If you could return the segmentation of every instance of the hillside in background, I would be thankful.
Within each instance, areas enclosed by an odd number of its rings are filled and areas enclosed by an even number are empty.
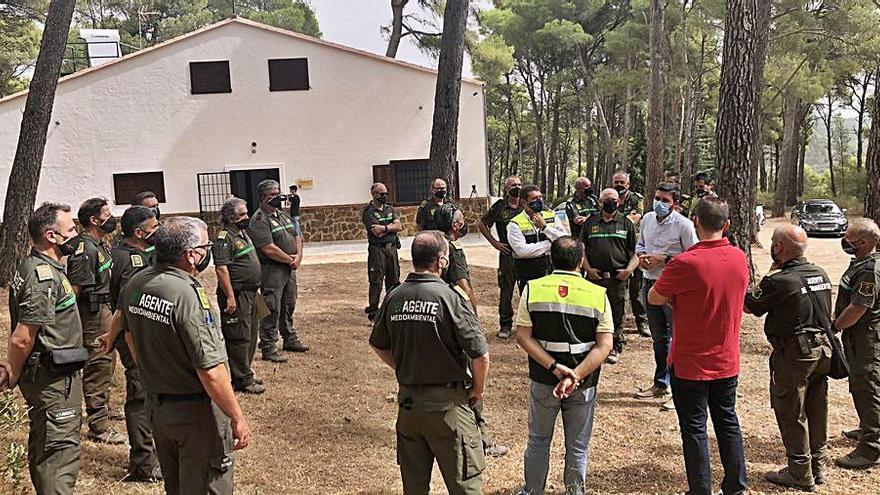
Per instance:
[[[805,158],[805,164],[818,172],[822,172],[828,169],[827,146],[827,137],[825,125],[817,113],[814,112],[814,120],[811,137],[807,147]],[[844,120],[848,133],[848,154],[854,156],[857,148],[856,129],[858,120],[854,117],[847,117]],[[867,139],[870,128],[870,118],[866,116],[863,132],[864,136],[863,143],[863,159],[867,151]],[[835,164],[837,161],[837,150],[833,150],[834,154]]]

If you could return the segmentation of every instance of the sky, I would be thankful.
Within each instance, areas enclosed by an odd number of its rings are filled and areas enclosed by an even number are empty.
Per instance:
[[[390,25],[392,17],[390,0],[309,0],[316,13],[324,39],[330,41],[379,54],[384,56],[387,46],[387,41],[381,31],[381,26]],[[431,56],[423,54],[405,37],[398,50],[397,59],[436,69],[436,61]],[[472,76],[469,61],[466,57],[463,75],[467,77]],[[416,8],[414,0],[407,7],[407,11]]]

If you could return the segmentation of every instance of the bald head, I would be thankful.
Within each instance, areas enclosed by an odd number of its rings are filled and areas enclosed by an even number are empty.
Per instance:
[[[804,256],[806,251],[808,238],[806,233],[801,227],[791,224],[784,224],[777,227],[774,231],[772,238],[771,252],[774,256],[774,261],[780,264]]]

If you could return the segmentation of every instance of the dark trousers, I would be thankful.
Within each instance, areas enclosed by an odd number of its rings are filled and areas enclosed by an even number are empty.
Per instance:
[[[222,291],[218,291],[218,302],[221,318],[221,326],[225,341],[229,367],[233,388],[240,389],[250,386],[254,383],[254,374],[251,367],[253,356],[254,343],[258,339],[259,329],[259,324],[256,318],[256,298],[261,296],[257,294],[256,289],[250,290],[239,290],[235,295],[237,310],[232,314],[227,314],[226,296]]]
[[[147,415],[145,402],[146,395],[140,370],[133,358],[123,335],[119,336],[114,344],[122,364],[125,369],[126,389],[126,394],[124,406],[126,428],[128,435],[130,449],[129,456],[129,472],[151,475],[158,465],[152,434],[152,429]]]
[[[521,294],[528,281],[546,276],[552,272],[552,267],[549,256],[541,256],[536,258],[522,259],[518,259],[514,260],[518,288]]]
[[[721,484],[722,494],[729,495],[743,493],[746,488],[746,469],[742,436],[735,408],[738,377],[704,381],[685,380],[675,377],[673,369],[671,384],[673,399],[678,417],[681,434],[689,494],[694,495],[712,495],[712,479],[707,430],[707,410],[712,420],[724,473],[724,477]]]
[[[646,312],[653,343],[653,352],[655,360],[654,386],[661,388],[669,388],[669,373],[667,361],[671,343],[673,319],[672,309],[667,305],[661,306],[646,304]],[[646,279],[643,289],[643,296],[647,303],[647,295],[656,280]]]
[[[278,352],[277,343],[279,333],[284,343],[298,341],[298,337],[293,320],[297,297],[297,272],[286,265],[275,263],[262,264],[261,291],[269,310],[269,314],[260,321],[260,341],[259,346],[263,356],[267,356]]]
[[[636,269],[627,281],[631,310],[635,320],[636,324],[647,324],[646,308],[641,298],[642,289],[644,284],[644,278],[643,273],[640,269]]]
[[[620,281],[615,277],[603,279],[591,282],[606,288],[606,293],[611,307],[614,330],[614,349],[619,352],[622,351],[625,344],[625,337],[622,330],[627,292],[627,281]],[[610,270],[613,275],[617,270]]]
[[[859,426],[861,434],[856,451],[860,454],[870,459],[878,459],[880,455],[880,368],[875,368],[863,374],[849,374],[849,390],[852,396],[856,411],[859,418]]]
[[[512,329],[514,313],[512,301],[517,278],[512,255],[499,253],[499,266],[497,274],[498,284],[500,290],[498,312],[499,310],[499,325],[501,329]]]
[[[368,258],[367,262],[369,286],[369,304],[367,312],[372,313],[377,311],[379,307],[383,281],[385,286],[386,293],[400,284],[399,280],[400,272],[397,247],[395,243],[385,243],[383,244],[370,244],[368,247]]]
[[[78,306],[83,332],[83,344],[89,351],[89,357],[82,371],[82,384],[89,430],[98,434],[105,432],[110,428],[109,409],[109,399],[111,383],[115,365],[115,355],[101,353],[97,348],[95,342],[98,337],[109,331],[111,316],[110,307],[106,304],[99,304],[97,312],[92,312],[89,304],[80,302]]]
[[[821,470],[821,465],[826,455],[827,427],[827,375],[830,369],[831,345],[823,334],[813,336],[791,337],[773,339],[774,349],[770,359],[770,398],[786,453],[789,472],[797,481],[805,485],[813,484],[813,479]],[[798,342],[799,338],[807,339],[808,354],[803,353]]]

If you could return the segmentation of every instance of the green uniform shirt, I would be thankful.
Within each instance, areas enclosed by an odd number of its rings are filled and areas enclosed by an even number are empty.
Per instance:
[[[499,241],[503,243],[507,244],[507,225],[515,216],[522,212],[522,207],[511,208],[508,204],[506,199],[502,198],[494,203],[486,212],[481,219],[484,225],[490,229],[495,225]]]
[[[396,374],[399,384],[407,386],[435,385],[467,381],[471,378],[468,358],[474,359],[488,353],[488,346],[478,322],[465,296],[444,283],[440,278],[430,274],[411,273],[403,284],[388,293],[380,308],[369,342],[374,348],[392,351],[396,367]]]
[[[628,191],[618,207],[618,211],[627,216],[633,213],[644,214],[644,196],[634,191]]]
[[[581,240],[585,246],[588,260],[591,267],[603,272],[608,272],[615,277],[614,271],[626,268],[635,252],[637,237],[635,226],[624,214],[617,212],[610,221],[605,221],[602,214],[593,215],[583,225]]]
[[[67,275],[71,284],[82,288],[80,295],[81,300],[88,301],[88,294],[103,295],[110,295],[111,270],[113,263],[109,246],[102,241],[93,239],[89,234],[84,233],[69,242],[74,242],[75,252],[67,258]]]
[[[369,244],[376,244],[395,243],[399,240],[397,233],[389,233],[380,237],[374,235],[371,231],[372,225],[389,225],[399,218],[399,214],[396,213],[392,205],[388,204],[384,204],[380,209],[375,208],[371,200],[364,208],[362,214],[362,221],[366,229]]]
[[[451,240],[447,234],[446,238],[448,242],[449,256],[449,264],[442,277],[444,281],[450,284],[455,284],[458,280],[465,279],[469,280],[469,269],[464,251],[459,241]]]
[[[421,202],[416,215],[416,223],[419,230],[437,230],[436,218],[436,214],[442,205],[437,205],[432,199],[428,199]],[[451,203],[451,201],[443,201],[445,202],[442,204]]]
[[[188,394],[203,393],[204,389],[197,375],[197,369],[205,370],[226,362],[227,357],[219,320],[213,312],[208,296],[198,280],[180,269],[160,264],[146,268],[133,276],[124,288],[121,297],[125,326],[133,335],[138,353],[138,363],[143,372],[145,387],[148,392],[155,394]]]
[[[809,262],[803,257],[785,263],[778,271],[774,271],[763,277],[758,286],[746,294],[745,305],[757,317],[767,314],[764,326],[766,337],[787,337],[795,334],[803,328],[807,328],[824,330],[820,317],[820,312],[824,313],[825,320],[830,322],[831,302],[831,282],[823,269]],[[802,276],[807,279],[819,305],[816,309],[805,291]]]
[[[565,211],[568,218],[571,231],[573,237],[580,237],[582,225],[575,224],[575,219],[579,216],[586,217],[590,217],[599,211],[598,199],[592,195],[583,198],[573,195],[566,202],[565,207]]]
[[[213,261],[216,266],[227,266],[231,282],[235,291],[244,288],[256,289],[260,284],[261,274],[260,261],[254,245],[247,233],[234,228],[224,227],[218,234],[212,248]],[[217,292],[223,292],[221,287],[218,283]]]
[[[54,260],[36,251],[32,251],[30,255],[22,260],[10,286],[9,299],[9,307],[12,331],[19,323],[40,326],[35,347],[37,351],[82,347],[82,328],[76,303],[76,296],[70,283],[64,273],[64,267]]]
[[[875,253],[861,260],[854,259],[841,278],[835,309],[835,317],[839,317],[845,308],[850,304],[867,307],[868,311],[862,316],[854,326],[846,331],[880,327],[880,298],[878,294],[880,290],[880,253]]]
[[[110,280],[110,301],[111,305],[114,310],[120,306],[119,298],[125,285],[134,274],[152,265],[154,256],[154,247],[149,245],[148,250],[142,250],[128,243],[123,239],[112,249],[111,254],[113,262],[113,267]]]
[[[260,208],[255,212],[250,221],[247,231],[256,248],[261,248],[273,243],[290,256],[297,254],[295,239],[297,233],[294,225],[290,217],[280,209],[270,214]],[[273,261],[257,250],[260,263],[275,263]]]

